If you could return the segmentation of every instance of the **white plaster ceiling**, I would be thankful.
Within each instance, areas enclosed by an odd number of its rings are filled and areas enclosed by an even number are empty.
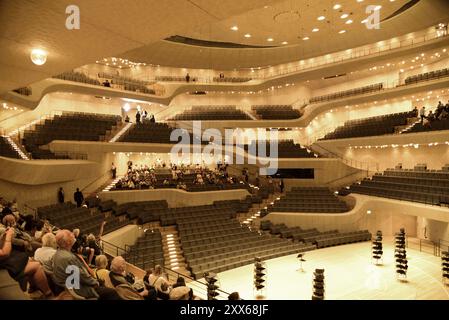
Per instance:
[[[284,0],[276,5],[249,11],[218,22],[187,29],[179,35],[206,40],[224,41],[252,45],[276,45],[276,47],[264,48],[246,48],[242,49],[193,46],[169,41],[162,41],[127,52],[120,56],[132,61],[167,66],[193,68],[211,68],[221,70],[228,70],[281,64],[326,54],[394,38],[399,36],[426,29],[439,23],[449,23],[449,0],[422,0],[404,12],[381,23],[379,29],[368,29],[361,22],[366,15],[365,10],[367,4],[382,5],[380,18],[384,19],[409,0],[365,0],[361,2],[354,0],[306,0],[302,1]],[[277,23],[274,17],[287,11],[299,12],[300,18]],[[337,3],[342,4],[341,9],[335,11],[332,7]],[[327,16],[323,22],[316,19],[321,15]],[[350,17],[354,22],[349,25],[344,24]],[[239,26],[239,31],[230,30],[231,26]],[[343,13],[348,13],[349,17],[345,19],[340,18]],[[244,38],[245,33],[249,33],[253,36],[248,39]],[[320,28],[318,32],[310,32],[315,27]],[[307,35],[310,39],[306,41],[301,39]],[[267,38],[273,38],[274,42],[268,42]],[[289,45],[282,45],[282,41],[287,41]],[[347,31],[342,34],[338,32],[343,29]]]
[[[214,24],[223,19],[246,12],[260,6],[276,4],[279,0],[247,0],[243,1],[233,0],[135,0],[129,1],[107,0],[1,0],[0,8],[0,93],[10,90],[95,61],[103,57],[116,55],[137,48],[143,47],[172,35],[207,24]],[[80,8],[81,30],[69,30],[64,26],[67,16],[65,12],[68,5],[76,5]],[[44,66],[35,66],[30,59],[30,53],[33,48],[40,48],[48,51],[48,60]]]

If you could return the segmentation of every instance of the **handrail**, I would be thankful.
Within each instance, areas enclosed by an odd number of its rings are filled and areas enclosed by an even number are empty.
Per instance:
[[[83,187],[81,191],[83,192],[84,191],[89,187],[100,180],[101,179],[105,177],[106,175],[110,175],[111,174],[109,169],[99,177],[84,187]],[[89,195],[95,194],[97,192],[91,192]]]
[[[170,280],[169,274],[176,275],[176,280],[180,276],[190,281],[189,283],[199,284],[198,288],[203,289],[204,285],[207,291],[207,284],[197,280],[187,275],[166,267],[164,265],[163,269],[166,274],[167,272],[168,279],[166,280]],[[113,248],[116,253],[116,256],[119,256],[119,252],[130,254],[131,250],[130,251],[131,246],[125,245],[125,248],[120,247],[104,240],[101,240],[102,251],[104,252],[104,243]],[[145,260],[145,256],[138,256],[137,252],[134,252],[132,257],[128,257],[128,263],[135,265],[141,257],[144,270],[145,268],[145,264],[149,263],[149,261]],[[226,299],[230,294],[218,288],[216,291],[220,293],[216,298]]]
[[[38,218],[37,213],[38,209],[37,211],[37,208],[32,207],[26,204],[26,203],[22,206],[24,206],[24,208],[29,209],[33,211],[33,215],[36,220]]]
[[[366,168],[367,173],[369,173],[371,165],[371,163],[369,162],[364,162],[356,160],[346,158],[342,155],[331,151],[321,145],[313,144],[315,145],[310,146],[310,149],[313,150],[312,146],[313,147],[317,147],[322,149],[327,153],[324,153],[325,156],[329,156],[332,158],[336,158],[341,160],[346,164],[352,167],[363,170]],[[374,163],[373,163],[376,167],[375,171],[378,172],[379,170],[379,163],[375,162]],[[321,154],[324,152],[316,152]],[[360,163],[360,168],[359,166]]]
[[[290,74],[301,71],[312,69],[318,67],[342,62],[353,59],[375,55],[379,55],[380,53],[407,47],[413,47],[419,44],[441,38],[448,37],[448,34],[442,34],[437,31],[430,31],[428,29],[420,31],[423,35],[410,37],[411,34],[404,35],[402,41],[396,41],[386,45],[380,46],[373,44],[366,45],[351,49],[349,53],[348,50],[336,52],[312,58],[295,61],[270,67],[260,67],[252,68],[252,72],[241,70],[238,75],[233,77],[237,78],[241,77],[250,78],[253,80],[264,80]],[[191,81],[191,83],[197,83],[201,84],[208,83],[220,83],[213,80],[218,76],[214,74],[200,77],[191,74],[191,79],[196,78],[195,82]],[[135,80],[154,82],[159,82],[158,77],[181,77],[178,75],[167,75],[153,74],[151,77],[148,71],[141,79]],[[198,71],[203,70],[213,73],[215,70],[207,69],[198,69]],[[90,76],[90,73],[83,68],[82,71]],[[333,58],[329,58],[332,54]],[[390,40],[397,40],[396,38]]]

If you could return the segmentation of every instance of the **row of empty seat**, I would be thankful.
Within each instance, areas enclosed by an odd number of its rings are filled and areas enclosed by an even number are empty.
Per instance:
[[[268,207],[268,212],[289,212],[312,213],[342,213],[350,210],[346,203],[338,198],[335,194],[325,187],[311,187],[307,188],[295,187],[284,195],[274,201],[274,204]]]
[[[97,79],[93,79],[89,77],[83,73],[79,72],[71,71],[69,72],[65,72],[61,74],[54,76],[53,78],[61,79],[62,80],[78,82],[87,84],[100,86],[101,84],[100,83]]]
[[[47,219],[55,226],[61,229],[67,229],[71,230],[78,228],[85,234],[93,233],[95,236],[99,233],[102,222],[106,221],[104,228],[103,234],[111,232],[130,223],[128,220],[120,219],[114,216],[106,217],[104,213],[95,211],[85,207],[76,207],[76,205],[70,202],[67,202],[62,204],[56,204],[38,208],[37,210],[38,214],[41,219]]]
[[[441,205],[449,205],[449,165],[442,170],[438,171],[434,170],[425,170],[418,168],[414,170],[394,169],[388,169],[382,173],[377,173],[373,176],[339,191],[342,196],[351,193],[356,193],[395,199],[442,206]]]
[[[292,140],[280,140],[275,142],[277,145],[277,158],[314,158],[319,157],[309,150],[296,143]],[[265,154],[259,147],[259,143],[264,144],[264,141],[253,141],[248,145],[244,145],[244,148],[250,155],[263,157],[264,155],[272,157],[275,156],[270,152],[272,152],[271,147],[269,141],[265,141]]]
[[[13,92],[15,92],[21,95],[29,96],[32,95],[32,88],[30,87],[22,87],[20,88],[14,89]]]
[[[409,112],[397,113],[356,120],[347,121],[344,125],[337,128],[332,132],[325,135],[325,137],[320,140],[341,139],[357,137],[375,136],[389,134],[393,134],[397,131],[396,127],[404,126],[408,124],[410,120],[408,119],[413,119],[417,116],[414,110]]]
[[[442,69],[434,71],[424,73],[407,77],[405,80],[405,84],[408,85],[424,81],[432,80],[449,76],[449,68],[444,68],[446,69]]]
[[[236,106],[195,106],[189,110],[185,110],[183,113],[175,115],[171,120],[233,120],[252,120],[246,113],[241,110],[236,108]]]
[[[383,89],[383,83],[379,83],[371,85],[362,87],[344,91],[339,92],[322,96],[312,97],[309,102],[312,103],[316,103],[329,101],[348,97],[357,95],[370,93],[379,91]]]
[[[54,140],[96,141],[103,139],[121,120],[120,116],[97,114],[75,113],[66,113],[68,114],[57,115],[53,118],[44,120],[41,124],[36,124],[33,130],[26,130],[23,137],[22,142],[28,152],[30,152],[35,159],[54,159],[55,157],[50,151],[41,149],[40,146],[46,145]]]
[[[183,251],[190,270],[195,278],[201,278],[205,272],[221,272],[241,266],[253,263],[255,257],[260,257],[264,259],[268,259],[312,249],[313,246],[292,243],[292,242],[257,233],[240,224],[237,220],[233,219],[236,213],[235,209],[222,207],[220,203],[213,206],[187,207],[187,211],[174,217],[178,230]]]
[[[122,255],[127,262],[132,264],[144,270],[149,268],[153,268],[157,265],[164,265],[164,255],[162,243],[162,238],[161,234],[159,230],[152,230],[148,229],[143,236],[139,237],[134,244],[130,246],[129,250]]]
[[[289,227],[284,224],[274,224],[268,220],[263,220],[260,224],[261,230],[268,231],[272,234],[278,235],[282,238],[292,239],[296,242],[305,243],[303,244],[316,246],[316,248],[321,248],[326,247],[366,241],[370,240],[372,235],[368,230],[364,230],[347,232],[340,232],[337,230],[332,230],[321,232],[315,228],[309,229],[303,229],[300,227]]]
[[[279,120],[296,119],[301,117],[301,114],[299,110],[295,109],[290,105],[252,105],[252,110],[256,112],[257,116],[261,119],[266,120]]]

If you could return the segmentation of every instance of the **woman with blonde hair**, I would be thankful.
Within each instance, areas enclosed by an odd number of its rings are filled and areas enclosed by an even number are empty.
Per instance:
[[[36,250],[34,255],[34,259],[42,264],[44,270],[47,274],[51,274],[53,271],[53,257],[56,252],[57,247],[55,235],[52,233],[45,233],[42,238],[42,247]]]

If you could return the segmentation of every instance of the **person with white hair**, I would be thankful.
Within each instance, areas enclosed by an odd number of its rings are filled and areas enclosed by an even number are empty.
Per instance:
[[[69,284],[74,287],[67,289],[73,289],[77,295],[81,296],[87,299],[96,298],[103,300],[115,300],[120,299],[114,289],[100,287],[98,282],[91,274],[85,261],[79,256],[72,253],[72,248],[76,240],[74,234],[69,230],[59,230],[56,234],[56,241],[58,248],[53,258],[53,279],[56,285],[65,289],[68,283]],[[68,269],[72,272],[67,273]]]
[[[57,247],[56,242],[56,236],[52,233],[46,233],[42,238],[42,247],[36,250],[34,256],[34,260],[40,262],[44,269],[46,273],[53,273],[53,257],[56,252]]]
[[[163,273],[163,269],[160,265],[156,265],[153,272],[149,277],[149,284],[154,287],[157,292],[158,298],[165,300],[169,300],[169,294],[171,289],[171,285],[167,278]]]
[[[117,256],[112,260],[110,270],[109,277],[113,286],[118,290],[119,295],[121,295],[122,299],[129,300],[129,299],[136,300],[140,299],[139,296],[143,299],[148,300],[152,300],[156,298],[156,294],[155,292],[151,294],[148,290],[144,288],[141,292],[137,291],[133,284],[134,283],[129,283],[126,277],[126,268],[127,264],[125,260],[122,256]]]

